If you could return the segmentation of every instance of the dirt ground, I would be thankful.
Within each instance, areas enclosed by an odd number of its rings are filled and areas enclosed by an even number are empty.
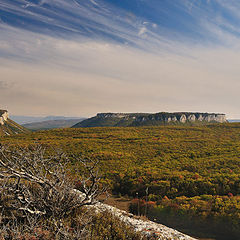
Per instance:
[[[112,206],[113,206],[121,210],[127,211],[128,213],[128,208],[131,201],[132,200],[126,197],[118,197],[110,195],[104,202],[104,203],[109,205]],[[103,200],[104,198],[104,196],[102,196],[98,199]]]

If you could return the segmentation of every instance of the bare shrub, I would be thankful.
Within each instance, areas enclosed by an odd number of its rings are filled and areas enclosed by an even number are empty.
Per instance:
[[[69,180],[70,173],[67,167],[70,163],[68,158],[63,152],[58,152],[51,154],[41,145],[36,145],[26,148],[9,148],[5,146],[0,146],[0,185],[1,189],[0,196],[0,231],[0,239],[27,239],[27,234],[32,234],[29,236],[37,236],[40,240],[42,235],[44,239],[79,239],[81,234],[86,235],[86,225],[91,222],[91,218],[82,218],[81,223],[77,228],[72,229],[73,220],[80,208],[87,205],[94,204],[98,196],[107,190],[100,185],[100,177],[97,170],[97,164],[93,161],[79,158],[75,160],[82,164],[84,170],[81,176],[80,183],[82,192],[75,190],[73,182]]]

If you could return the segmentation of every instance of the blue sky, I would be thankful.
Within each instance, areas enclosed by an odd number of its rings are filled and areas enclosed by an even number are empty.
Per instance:
[[[156,40],[163,37],[179,41],[186,41],[203,44],[210,43],[224,44],[224,40],[220,36],[215,34],[211,31],[211,27],[215,29],[235,36],[239,36],[239,15],[237,10],[240,6],[236,1],[224,0],[139,0],[54,0],[3,0],[0,4],[0,11],[1,23],[21,29],[44,34],[56,37],[68,38],[87,37],[91,39],[110,41],[138,46],[138,42],[144,41],[142,38]]]
[[[90,116],[98,112],[148,112],[171,111],[194,111],[223,112],[232,118],[240,117],[239,109],[238,78],[239,74],[240,2],[233,0],[51,0],[1,0],[0,5],[0,108],[8,108],[12,114],[39,115],[59,114],[63,115]]]

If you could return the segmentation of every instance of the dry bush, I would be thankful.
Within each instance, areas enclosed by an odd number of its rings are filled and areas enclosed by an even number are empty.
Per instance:
[[[57,152],[51,155],[42,145],[36,145],[28,148],[17,148],[11,149],[5,146],[0,146],[0,185],[1,189],[0,196],[0,239],[78,239],[87,235],[86,226],[91,223],[92,219],[86,215],[81,217],[81,224],[74,228],[71,227],[79,211],[82,207],[96,203],[97,197],[107,190],[101,186],[96,164],[94,161],[86,160],[79,158],[75,160],[81,162],[84,168],[84,173],[81,177],[81,187],[82,193],[74,189],[74,185],[69,179],[69,173],[66,166],[71,163],[63,152]]]

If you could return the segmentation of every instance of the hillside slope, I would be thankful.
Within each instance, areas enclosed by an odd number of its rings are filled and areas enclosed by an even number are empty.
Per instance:
[[[209,113],[203,113],[181,112],[171,113],[163,112],[153,114],[143,113],[100,113],[93,117],[85,120],[73,126],[73,128],[84,127],[111,127],[134,126],[146,126],[169,125],[179,125],[183,124],[196,125],[210,123],[214,122],[218,123],[222,123],[227,122],[225,114]]]
[[[0,110],[0,136],[7,136],[17,134],[30,132],[28,130],[10,119],[9,120],[9,115],[7,111],[5,110]]]
[[[31,123],[23,124],[23,128],[24,127],[31,130],[44,130],[58,128],[64,128],[73,126],[73,125],[78,123],[84,119],[70,119],[64,120],[66,119],[62,119],[60,120],[52,120],[36,122]]]
[[[17,123],[21,125],[31,123],[41,122],[45,121],[60,120],[64,120],[79,119],[79,121],[87,118],[81,117],[77,117],[73,116],[69,117],[63,116],[54,115],[46,116],[36,116],[18,115],[11,115],[11,119]]]

